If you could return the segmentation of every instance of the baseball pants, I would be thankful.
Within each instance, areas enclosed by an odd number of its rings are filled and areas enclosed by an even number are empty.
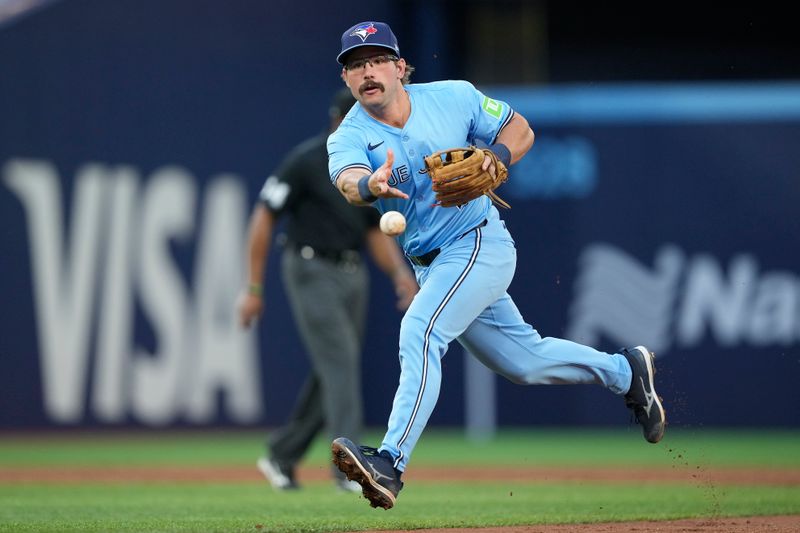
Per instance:
[[[380,448],[395,456],[395,468],[403,471],[437,401],[441,382],[441,361],[451,341],[457,340],[475,357],[493,371],[518,384],[600,384],[618,395],[627,392],[631,379],[631,368],[622,355],[604,353],[568,340],[541,337],[533,327],[525,322],[513,301],[506,291],[512,280],[516,265],[516,251],[513,239],[493,208],[487,226],[477,228],[444,248],[429,267],[415,267],[420,290],[401,322],[399,354],[401,373],[388,424],[388,429]]]

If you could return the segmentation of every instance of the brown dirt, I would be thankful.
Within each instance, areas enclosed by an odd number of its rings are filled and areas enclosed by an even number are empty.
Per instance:
[[[450,481],[460,482],[501,480],[525,482],[540,482],[669,483],[711,483],[729,485],[800,485],[800,468],[777,468],[639,467],[604,468],[574,467],[461,467],[457,469],[446,467],[426,467],[411,468],[404,476],[405,482]],[[202,466],[151,466],[105,467],[91,466],[57,467],[41,466],[11,467],[0,467],[0,483],[24,482],[80,483],[89,482],[112,483],[148,482],[263,482],[263,478],[254,466]],[[320,482],[329,480],[329,469],[326,465],[299,468],[298,479],[302,482]]]
[[[765,517],[754,517],[707,519],[688,519],[658,522],[622,522],[598,524],[550,525],[541,525],[487,528],[422,529],[413,530],[413,533],[626,533],[630,532],[643,533],[696,533],[797,533],[800,529],[800,516],[769,516]],[[404,531],[384,531],[380,533],[408,533]]]
[[[668,483],[739,485],[800,485],[800,469],[676,467],[646,468],[629,468],[481,467],[463,467],[456,470],[450,468],[418,467],[408,471],[404,477],[406,482],[503,480],[539,483],[553,482]],[[51,467],[38,466],[34,467],[0,467],[0,483],[33,482],[58,483],[74,483],[187,482],[243,482],[264,483],[263,479],[254,466],[154,467]],[[589,533],[646,532],[673,533],[691,532],[708,533],[714,532],[737,533],[795,533],[800,531],[800,515],[760,517],[688,519],[658,522],[639,522],[563,525],[539,525],[493,528],[414,530],[414,533]],[[314,483],[328,482],[330,473],[327,465],[301,468],[297,475],[301,482]]]

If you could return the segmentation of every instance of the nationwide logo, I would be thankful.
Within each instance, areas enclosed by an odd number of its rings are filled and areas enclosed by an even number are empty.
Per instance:
[[[378,32],[378,30],[374,27],[373,23],[363,25],[359,26],[348,36],[356,36],[360,38],[364,43],[368,37]]]
[[[800,342],[800,282],[798,274],[787,271],[759,271],[757,257],[744,252],[733,257],[728,265],[707,252],[689,256],[675,245],[665,244],[657,251],[652,268],[639,262],[636,258],[609,244],[597,243],[588,246],[580,256],[573,300],[570,306],[566,337],[582,344],[598,346],[602,339],[616,346],[643,344],[662,357],[672,349],[689,348],[712,342],[723,348],[733,348],[739,345],[760,346],[788,346]]]

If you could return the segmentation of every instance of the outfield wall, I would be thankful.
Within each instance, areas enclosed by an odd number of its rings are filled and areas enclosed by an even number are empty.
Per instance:
[[[544,332],[608,349],[643,342],[658,355],[661,387],[672,421],[687,424],[762,424],[795,425],[800,421],[800,410],[777,407],[795,405],[799,397],[793,383],[800,370],[800,208],[800,83],[768,84],[565,86],[546,89],[498,89],[492,93],[507,100],[533,123],[538,135],[534,150],[515,168],[506,190],[515,202],[507,217],[519,247],[518,275],[512,290],[524,314]],[[590,422],[589,411],[612,412],[612,401],[606,395],[587,392],[583,401],[568,402],[571,415]],[[509,389],[508,402],[524,402],[524,393]],[[544,394],[553,402],[560,402],[562,391]],[[522,422],[530,415],[519,412],[510,418]],[[558,423],[558,414],[547,421]]]
[[[249,12],[220,21],[218,13],[195,14],[184,27],[158,26],[154,12],[119,19],[115,10],[78,18],[71,2],[64,2],[0,33],[0,221],[1,226],[0,428],[62,426],[275,425],[284,419],[308,366],[287,310],[273,254],[269,263],[267,312],[257,332],[246,335],[237,328],[233,308],[242,277],[247,216],[261,183],[287,148],[323,127],[327,96],[337,87],[337,67],[314,51],[330,45],[350,19],[332,9],[329,20],[305,21],[302,32],[287,32],[301,8],[241,24]],[[519,264],[511,292],[526,318],[544,335],[565,337],[607,349],[644,342],[658,354],[660,387],[673,423],[684,425],[800,425],[795,383],[800,369],[800,221],[800,83],[747,85],[686,85],[483,88],[527,117],[537,134],[535,149],[515,168],[501,193],[514,207],[503,214],[518,244]],[[594,387],[520,387],[491,379],[492,414],[500,424],[625,424],[628,418],[618,398]],[[396,338],[399,320],[390,287],[376,273],[373,282],[364,382],[367,423],[383,425],[397,378]],[[432,424],[462,424],[466,399],[481,396],[467,385],[460,349],[453,349],[444,362],[445,381]],[[288,92],[281,73],[295,72],[297,64],[306,66]]]

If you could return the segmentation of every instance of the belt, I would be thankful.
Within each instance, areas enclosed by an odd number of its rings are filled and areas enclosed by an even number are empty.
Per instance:
[[[430,265],[436,257],[440,254],[441,250],[440,248],[437,248],[423,255],[419,256],[407,256],[410,262],[415,265],[418,266],[426,267]]]
[[[413,256],[407,255],[410,262],[415,265],[425,267],[429,266],[441,252],[441,248],[437,248],[421,256]],[[484,219],[481,223],[459,236],[459,240],[471,232],[479,228],[486,226],[488,220]]]
[[[323,259],[336,263],[356,263],[360,261],[361,257],[360,251],[352,250],[322,250],[314,248],[308,245],[294,245],[293,248],[302,258],[308,260],[316,258]]]

